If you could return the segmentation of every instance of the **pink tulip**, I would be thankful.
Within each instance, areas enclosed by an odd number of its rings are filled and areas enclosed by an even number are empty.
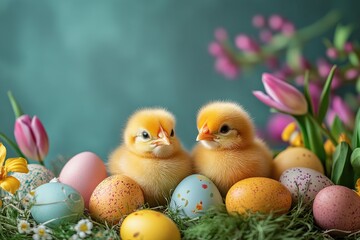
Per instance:
[[[271,31],[267,29],[263,29],[265,30],[261,30],[259,34],[259,36],[262,42],[267,43],[271,42],[273,35]]]
[[[276,114],[272,114],[266,126],[267,132],[271,138],[271,140],[274,140],[278,142],[282,142],[282,140],[281,136],[284,129],[287,125],[294,121],[294,119],[290,116],[285,114],[279,114],[281,113]]]
[[[254,91],[253,94],[261,101],[267,105],[281,112],[287,113],[293,115],[302,115],[307,113],[308,109],[306,100],[303,94],[294,87],[280,79],[279,79],[268,73],[264,73],[262,76],[262,81],[264,85],[265,90],[268,95],[260,91]]]
[[[16,119],[14,133],[16,141],[20,149],[26,157],[42,162],[48,153],[49,147],[48,137],[44,127],[40,120],[35,116],[31,119],[29,115],[23,115]]]

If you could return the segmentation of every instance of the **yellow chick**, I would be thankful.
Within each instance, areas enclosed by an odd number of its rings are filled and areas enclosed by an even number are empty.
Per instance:
[[[123,143],[110,154],[108,164],[108,169],[111,174],[123,174],[135,180],[141,187],[144,193],[145,200],[151,206],[164,205],[169,197],[171,192],[180,182],[184,178],[192,173],[192,163],[189,154],[184,150],[175,134],[175,119],[173,115],[164,109],[158,108],[141,109],[134,113],[129,119],[125,128],[123,136]]]
[[[259,139],[255,137],[255,131],[254,126],[248,114],[242,107],[235,103],[216,101],[208,104],[201,108],[197,117],[197,127],[199,132],[196,140],[200,142],[193,149],[192,156],[196,173],[204,175],[211,179],[218,188],[223,197],[225,197],[230,187],[240,180],[251,177],[269,177],[271,173],[272,158],[272,154],[266,144]]]

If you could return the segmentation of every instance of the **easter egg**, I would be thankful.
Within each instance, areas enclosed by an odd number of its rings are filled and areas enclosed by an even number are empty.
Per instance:
[[[219,191],[213,182],[208,178],[202,175],[198,174],[194,174],[187,177],[181,181],[174,191],[172,195],[170,205],[170,209],[179,213],[180,216],[193,218],[202,215],[205,211],[211,207],[223,204],[223,200]]]
[[[47,223],[47,225],[51,226],[55,226],[63,222],[73,222],[77,221],[79,217],[83,214],[84,210],[84,202],[82,196],[76,190],[69,186],[65,184],[57,182],[50,182],[42,185],[35,189],[34,201],[35,201],[34,205],[30,209],[32,215],[35,221],[39,224]]]
[[[325,230],[334,229],[345,231],[350,231],[352,232],[360,230],[360,196],[358,195],[352,190],[346,187],[337,185],[333,185],[325,188],[320,191],[316,196],[313,205],[313,213],[316,224],[321,228]]]
[[[311,151],[305,148],[301,147],[290,147],[281,152],[275,157],[273,161],[272,172],[272,178],[279,180],[282,173],[286,170],[290,168],[299,167],[303,167],[312,169],[324,174],[324,169],[322,164],[318,157]]]
[[[297,203],[300,196],[301,196],[304,203],[309,203],[313,201],[317,193],[322,189],[333,184],[329,178],[319,172],[312,169],[306,168],[292,168],[284,171],[280,177],[280,182],[291,192],[293,203]]]
[[[144,196],[142,191],[139,185],[135,181],[128,177],[123,175],[114,175],[105,179],[96,187],[91,196],[89,203],[89,209],[91,216],[100,221],[105,222],[105,221],[109,224],[116,224],[124,216],[134,211],[138,208],[144,204]]]
[[[229,190],[226,196],[226,207],[228,212],[231,213],[236,212],[240,214],[244,214],[248,212],[254,212],[271,213],[269,212],[279,213],[279,214],[288,212],[291,206],[291,194],[288,189],[279,182],[275,180],[269,178],[259,177],[254,177],[250,178],[247,178],[240,181],[233,185]]]
[[[17,191],[18,196],[19,194],[20,199],[24,198],[30,191],[35,189],[39,186],[49,182],[55,177],[53,173],[49,170],[43,166],[38,164],[27,164],[29,171],[27,174],[14,172],[11,175],[16,178],[20,181],[20,187]]]
[[[145,240],[179,240],[181,239],[179,230],[175,223],[167,216],[159,212],[152,210],[141,210],[132,213],[125,218],[122,224],[120,229],[120,233],[121,239],[134,240],[140,239]]]
[[[95,154],[91,152],[83,152],[76,155],[69,160],[63,168],[59,176],[59,181],[68,185],[72,187],[78,191],[83,197],[85,202],[85,207],[88,208],[90,198],[93,191],[97,185],[107,177],[106,167],[102,160]]]

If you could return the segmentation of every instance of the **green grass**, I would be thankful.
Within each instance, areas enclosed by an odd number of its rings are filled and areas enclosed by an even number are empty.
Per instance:
[[[210,210],[200,218],[192,219],[186,218],[182,218],[176,213],[165,207],[160,207],[153,209],[163,212],[173,219],[181,231],[183,240],[208,240],[212,239],[216,240],[251,239],[269,239],[273,240],[280,239],[333,239],[330,235],[326,234],[314,225],[311,207],[304,205],[301,202],[294,206],[288,214],[281,215],[254,213],[247,216],[235,215],[229,215],[226,211],[225,206]],[[3,205],[0,211],[0,239],[11,239],[15,240],[26,239],[31,239],[34,233],[26,234],[19,234],[17,227],[18,219],[23,219],[28,221],[32,227],[37,225],[30,215],[29,208],[24,208],[17,197],[6,197],[3,201]],[[85,213],[82,217],[90,219],[94,225],[91,235],[85,239],[110,239],[114,240],[119,239],[119,225],[110,226],[92,221],[89,215]],[[53,239],[69,239],[72,235],[76,233],[74,229],[75,224],[66,223],[55,228],[51,229]],[[347,237],[343,239],[360,239],[360,232]],[[142,208],[149,208],[145,206]]]

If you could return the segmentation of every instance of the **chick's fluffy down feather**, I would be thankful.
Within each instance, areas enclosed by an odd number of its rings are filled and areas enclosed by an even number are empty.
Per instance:
[[[230,187],[240,180],[251,177],[269,177],[271,173],[272,154],[266,144],[255,136],[254,126],[249,115],[240,105],[230,102],[212,102],[200,109],[197,119],[197,125],[199,132],[198,139],[199,143],[194,148],[192,152],[192,158],[194,162],[195,172],[202,174],[210,178],[219,189],[223,197],[225,197]]]
[[[110,155],[108,163],[108,169],[111,174],[123,174],[135,180],[141,187],[144,193],[145,201],[151,206],[165,205],[170,196],[171,191],[178,185],[181,180],[192,173],[192,166],[189,154],[182,148],[180,143],[175,134],[175,120],[172,114],[163,109],[152,108],[154,109],[144,109],[137,112],[130,117],[125,129],[123,138],[123,143],[113,151]]]

